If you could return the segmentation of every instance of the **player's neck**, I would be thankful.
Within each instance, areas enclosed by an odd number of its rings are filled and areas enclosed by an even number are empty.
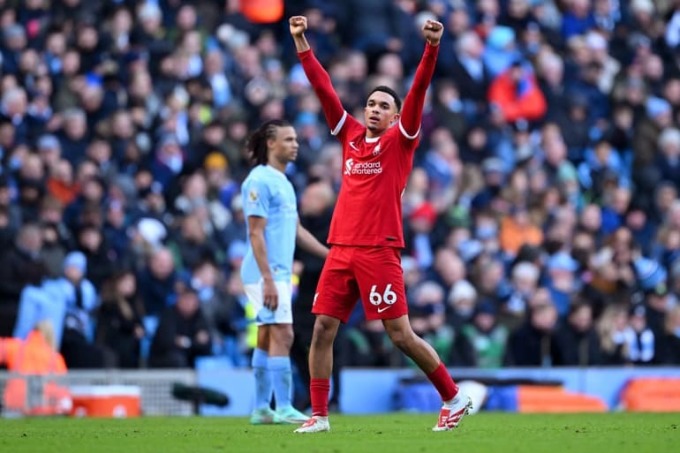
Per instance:
[[[285,168],[286,170],[287,163],[285,163],[279,162],[274,159],[273,159],[267,163],[267,165],[281,172],[281,173],[285,173]]]
[[[382,136],[386,131],[386,130],[377,131],[373,131],[369,129],[367,129],[366,132],[366,138],[369,139],[376,139]]]

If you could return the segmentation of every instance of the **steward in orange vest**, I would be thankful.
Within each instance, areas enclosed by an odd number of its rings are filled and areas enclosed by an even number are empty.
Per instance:
[[[26,415],[44,415],[67,414],[71,411],[72,401],[68,389],[49,380],[50,376],[67,374],[67,370],[64,359],[56,350],[53,343],[53,330],[49,321],[41,321],[34,329],[25,340],[14,338],[0,338],[0,364],[5,363],[11,374],[20,376],[9,379],[5,388],[3,396],[3,406],[6,411],[16,412]],[[38,376],[47,376],[44,380],[40,377],[40,385],[36,393],[29,393],[29,380]]]

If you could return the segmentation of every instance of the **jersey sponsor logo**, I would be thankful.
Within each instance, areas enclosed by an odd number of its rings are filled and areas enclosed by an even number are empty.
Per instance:
[[[350,141],[349,144],[351,148],[357,151],[359,151],[358,147],[355,145],[354,141]]]
[[[345,166],[344,175],[372,175],[381,174],[383,170],[382,166],[380,161],[374,162],[356,162],[351,157],[345,161]]]
[[[350,175],[352,173],[352,169],[354,164],[354,160],[351,158],[350,158],[346,160],[345,165],[345,170],[344,174],[346,175]]]

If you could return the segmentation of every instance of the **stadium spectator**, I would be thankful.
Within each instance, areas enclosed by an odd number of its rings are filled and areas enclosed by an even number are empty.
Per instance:
[[[137,296],[136,277],[130,270],[119,270],[110,275],[103,283],[101,293],[101,303],[97,312],[96,343],[110,350],[115,356],[115,367],[133,369],[140,367],[140,342],[144,335],[144,331],[142,319],[140,302]]]
[[[597,365],[601,363],[599,339],[595,330],[593,323],[592,307],[586,303],[577,301],[571,304],[569,313],[565,322],[560,325],[557,332],[557,338],[558,346],[561,351],[560,354],[563,359],[563,365],[568,366],[578,366],[583,367]]]
[[[512,366],[520,366],[549,367],[563,365],[564,361],[559,346],[556,333],[558,325],[558,314],[547,290],[539,289],[529,301],[528,317],[526,322],[509,335],[506,363]]]
[[[148,361],[150,368],[181,368],[194,367],[195,362],[198,357],[211,355],[212,344],[208,324],[200,308],[200,302],[197,291],[189,278],[177,282],[173,289],[177,294],[177,300],[175,304],[164,308],[160,314],[157,328],[153,336]]]

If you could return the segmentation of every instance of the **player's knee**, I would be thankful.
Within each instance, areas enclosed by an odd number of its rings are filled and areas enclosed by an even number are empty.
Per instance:
[[[275,329],[272,332],[270,342],[274,343],[279,349],[285,349],[287,352],[292,346],[294,338],[294,333],[291,325],[277,325]]]
[[[337,323],[333,320],[329,318],[323,317],[318,317],[314,325],[313,342],[319,344],[332,344],[336,334],[337,330]]]
[[[411,330],[405,329],[393,329],[387,332],[393,344],[399,349],[403,351],[408,350],[413,340],[413,334]]]

